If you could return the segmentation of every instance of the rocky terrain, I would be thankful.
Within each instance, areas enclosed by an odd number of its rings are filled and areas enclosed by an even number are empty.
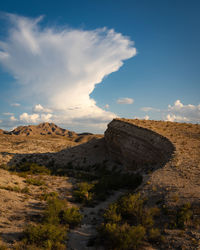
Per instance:
[[[171,122],[122,119],[114,119],[108,126],[105,135],[79,134],[58,127],[54,124],[43,123],[37,126],[28,126],[20,127],[10,132],[0,131],[0,164],[16,165],[25,162],[33,162],[50,167],[50,169],[63,169],[70,177],[47,177],[43,177],[49,191],[56,191],[71,202],[70,197],[70,190],[76,182],[74,175],[86,174],[91,176],[96,174],[94,166],[105,167],[110,170],[117,169],[124,173],[137,173],[143,176],[143,182],[137,189],[144,197],[148,197],[147,207],[158,206],[162,216],[156,221],[166,240],[161,243],[146,244],[142,249],[200,249],[200,138],[200,125],[196,124],[176,123]],[[1,184],[1,213],[3,219],[0,223],[1,232],[6,232],[1,236],[5,240],[10,241],[15,234],[21,231],[25,222],[24,217],[34,212],[32,203],[39,203],[38,208],[44,204],[37,200],[38,187],[32,186],[30,194],[26,195],[22,193],[15,195],[16,191],[4,187],[17,186],[21,190],[26,187],[24,178],[11,174],[5,170],[1,170],[0,186]],[[102,221],[99,216],[99,210],[105,209],[114,198],[110,197],[108,201],[89,209],[83,209],[84,218],[82,226],[71,231],[69,245],[72,249],[96,249],[87,246],[88,239],[96,234],[95,223]],[[186,203],[191,205],[193,222],[190,222],[184,230],[171,226],[167,218],[171,218],[174,212]],[[15,202],[18,213],[14,219],[14,211],[12,207]],[[120,190],[119,194],[126,192],[126,190]],[[67,189],[67,195],[61,191]],[[117,192],[112,196],[117,198]],[[49,178],[50,185],[46,182]],[[10,211],[6,216],[6,210]]]
[[[43,124],[36,125],[22,126],[18,127],[11,132],[0,130],[0,164],[6,163],[18,154],[29,154],[53,152],[58,152],[64,149],[84,143],[96,138],[100,138],[104,136],[100,135],[94,135],[89,133],[77,134],[75,132],[63,129],[52,123],[41,123]]]

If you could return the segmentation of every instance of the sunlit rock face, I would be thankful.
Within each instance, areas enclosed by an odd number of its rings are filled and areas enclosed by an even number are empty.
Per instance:
[[[161,166],[165,164],[170,158],[174,150],[173,144],[166,138],[159,134],[147,129],[139,127],[135,125],[130,123],[124,119],[114,119],[108,126],[107,130],[105,132],[105,139],[108,152],[110,158],[119,164],[122,164],[125,168],[130,169],[135,169],[144,168],[149,169],[153,166]]]

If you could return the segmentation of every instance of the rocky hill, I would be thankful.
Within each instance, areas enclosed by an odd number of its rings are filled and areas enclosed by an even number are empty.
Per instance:
[[[12,135],[31,136],[38,136],[45,135],[60,136],[64,136],[68,138],[73,138],[77,136],[77,135],[75,132],[60,128],[56,124],[52,123],[49,123],[45,122],[47,123],[42,123],[38,125],[19,126],[10,132],[8,132],[6,133]]]

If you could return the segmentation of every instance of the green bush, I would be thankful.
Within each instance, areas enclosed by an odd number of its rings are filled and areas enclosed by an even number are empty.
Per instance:
[[[26,187],[25,187],[22,189],[21,190],[22,193],[28,194],[30,191],[27,185]]]
[[[160,236],[160,230],[157,228],[151,228],[149,231],[149,239],[153,241],[160,239],[161,234]]]
[[[46,249],[60,249],[56,247],[60,244],[60,243],[67,239],[67,234],[66,227],[50,224],[46,224],[30,225],[30,223],[24,231],[24,239],[26,243],[31,244],[35,244],[36,246],[40,246],[45,248]]]
[[[18,165],[9,167],[9,170],[12,171],[18,172],[22,172],[26,174],[46,174],[48,175],[52,172],[49,169],[44,166],[41,166],[35,163],[32,163],[26,162],[22,164],[16,164]]]
[[[139,245],[140,247],[145,237],[145,229],[144,227],[140,225],[136,226],[131,226],[126,223],[121,225],[120,225],[113,223],[106,223],[100,230],[102,238],[105,240],[109,249],[117,249],[121,250],[132,249],[138,249]]]
[[[61,211],[59,215],[61,223],[65,224],[69,224],[70,227],[72,227],[76,226],[80,224],[83,217],[80,213],[78,208],[72,207]]]
[[[159,216],[160,212],[159,208],[155,207],[147,208],[145,205],[146,199],[141,197],[140,193],[135,194],[128,194],[123,196],[116,202],[110,205],[108,209],[105,210],[104,217],[104,222],[101,227],[99,231],[101,240],[104,239],[106,248],[111,249],[138,249],[142,244],[145,240],[156,241],[154,240],[160,241],[162,237],[158,228],[153,228],[154,224],[154,217]]]
[[[83,183],[78,183],[74,191],[73,190],[73,195],[76,201],[79,202],[83,203],[87,203],[92,200],[93,196],[93,193],[91,191],[94,185],[95,184],[91,184],[86,182],[81,182]]]
[[[48,200],[47,201],[47,207],[44,212],[44,222],[47,223],[57,225],[60,223],[60,216],[59,218],[60,213],[66,209],[67,209],[67,202],[58,198],[53,198]]]
[[[24,233],[23,242],[21,242],[22,246],[18,246],[18,249],[40,249],[59,250],[66,249],[66,247],[63,243],[67,240],[67,233],[69,226],[74,226],[80,223],[82,219],[82,215],[80,213],[78,208],[67,208],[67,202],[56,197],[55,197],[47,200],[47,206],[43,214],[42,219],[40,223],[36,225],[30,224],[25,228]]]
[[[137,223],[141,223],[141,219],[143,215],[143,209],[144,199],[142,199],[139,193],[137,194],[130,194],[126,195],[120,199],[118,203],[119,205],[119,211],[122,215],[124,218],[131,219]]]
[[[178,210],[176,216],[176,221],[177,227],[181,229],[185,228],[185,225],[188,223],[192,216],[191,204],[189,203],[184,204],[182,207],[181,206]]]
[[[40,196],[40,199],[43,200],[47,201],[48,200],[54,198],[58,198],[58,193],[56,192],[48,192],[50,193],[45,193]]]
[[[45,185],[45,182],[41,180],[32,178],[27,178],[26,181],[27,184],[35,185],[38,186]]]
[[[118,204],[114,203],[110,205],[108,209],[107,208],[104,214],[104,218],[106,222],[116,223],[121,221],[122,218],[120,213],[117,211],[119,210],[117,205]]]

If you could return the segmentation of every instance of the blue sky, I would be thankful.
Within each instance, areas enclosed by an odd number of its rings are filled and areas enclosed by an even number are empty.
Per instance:
[[[0,128],[11,129],[18,125],[48,121],[53,121],[66,128],[82,131],[102,132],[105,128],[107,123],[115,116],[132,118],[151,119],[200,123],[200,65],[198,61],[200,57],[200,19],[199,15],[200,5],[199,0],[171,0],[103,1],[50,1],[28,1],[2,0],[0,4],[1,15],[0,28],[0,50]],[[55,40],[59,47],[59,51],[52,44]],[[41,21],[34,21],[42,15]],[[28,37],[23,35],[28,33],[32,38]],[[56,63],[47,66],[51,61]],[[65,68],[61,69],[64,63]]]

